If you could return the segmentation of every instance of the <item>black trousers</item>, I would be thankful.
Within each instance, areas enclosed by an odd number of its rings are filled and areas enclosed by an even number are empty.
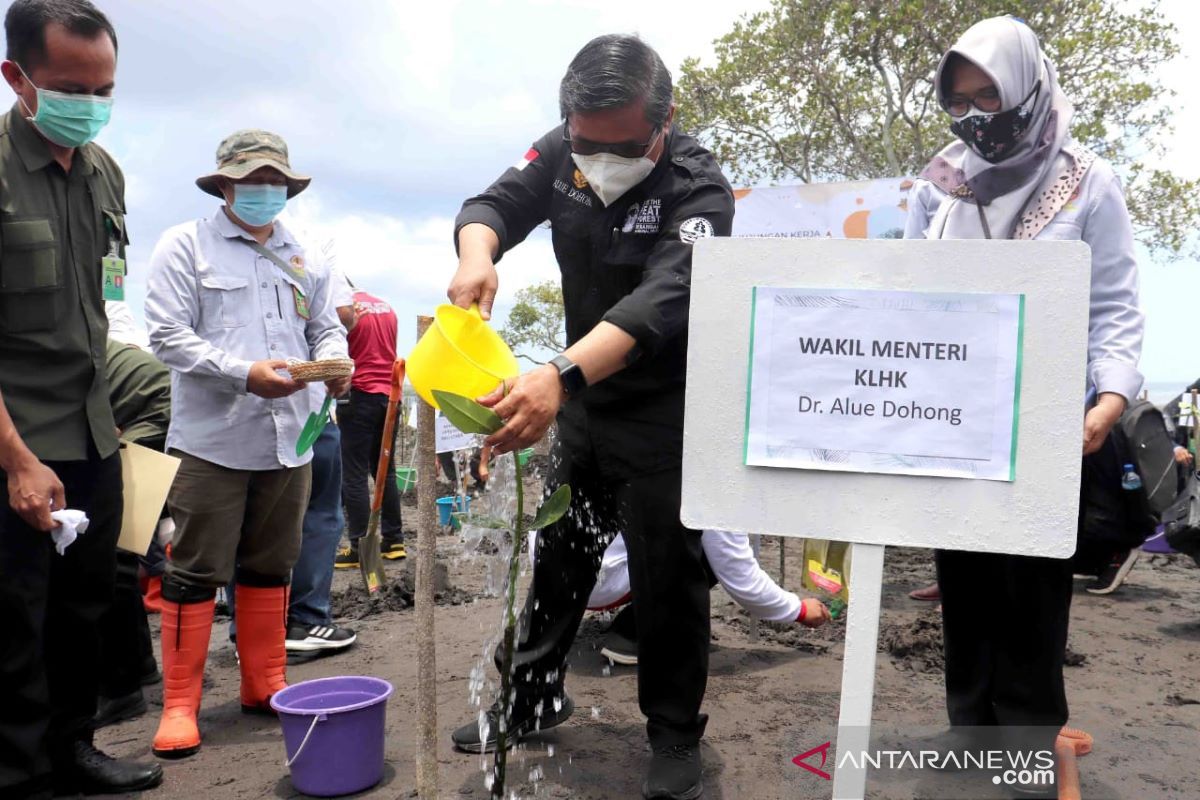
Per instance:
[[[708,718],[699,712],[706,687],[710,638],[709,583],[698,531],[687,529],[680,522],[681,473],[677,470],[615,481],[605,480],[595,468],[574,463],[556,452],[557,473],[547,487],[547,495],[566,482],[572,487],[572,508],[562,520],[539,533],[532,584],[520,620],[520,634],[514,660],[518,710],[549,703],[562,693],[568,655],[596,579],[603,551],[617,531],[625,533],[639,645],[638,696],[652,747],[698,743]]]
[[[100,695],[107,698],[123,697],[141,689],[142,678],[156,667],[150,630],[138,578],[139,556],[117,549],[115,583],[112,604],[101,620]]]
[[[380,454],[388,402],[388,395],[368,393],[353,389],[346,405],[339,406],[338,421],[341,434],[342,472],[342,498],[347,521],[349,538],[353,541],[365,535],[370,517],[370,497],[367,480],[368,476],[374,477]],[[395,479],[394,454],[389,460],[387,480],[384,489],[381,526],[383,539],[387,541],[403,541],[400,496]]]
[[[32,529],[5,503],[0,513],[0,663],[0,798],[32,796],[48,788],[51,770],[70,760],[73,741],[89,738],[97,701],[100,648],[100,622],[112,600],[115,569],[115,547],[120,531],[122,511],[122,481],[119,454],[102,460],[46,463],[64,484],[68,507],[85,511],[91,526],[61,556],[56,553],[50,534]]]
[[[1003,726],[1011,732],[1010,740],[1052,747],[1053,739],[1046,743],[1040,740],[1056,735],[1069,716],[1063,674],[1073,584],[1070,560],[939,550],[935,552],[938,582],[942,592],[947,707],[951,726]]]

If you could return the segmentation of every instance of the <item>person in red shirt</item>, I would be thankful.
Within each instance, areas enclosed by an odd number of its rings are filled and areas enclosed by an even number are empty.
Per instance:
[[[354,320],[348,338],[350,356],[355,364],[349,401],[339,407],[338,422],[340,428],[343,469],[342,498],[345,507],[350,544],[338,553],[334,566],[341,568],[357,567],[359,563],[358,541],[366,532],[370,511],[367,476],[373,473],[379,459],[393,366],[397,356],[397,318],[389,304],[357,288],[353,296]],[[388,559],[403,559],[406,554],[403,541],[399,490],[394,480],[388,480],[385,487],[382,514],[382,556]],[[394,463],[388,463],[388,476],[395,474]]]

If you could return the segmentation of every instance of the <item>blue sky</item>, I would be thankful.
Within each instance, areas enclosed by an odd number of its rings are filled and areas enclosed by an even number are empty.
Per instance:
[[[463,199],[483,188],[557,120],[557,84],[570,58],[591,36],[612,31],[637,32],[658,49],[673,72],[686,56],[708,57],[712,43],[740,14],[765,7],[767,2],[691,2],[442,0],[438,2],[291,0],[158,2],[154,0],[98,0],[119,31],[121,50],[113,121],[99,141],[117,156],[126,174],[131,238],[129,300],[140,315],[146,261],[158,235],[170,225],[213,212],[216,202],[193,186],[195,177],[211,169],[217,143],[236,128],[263,127],[282,134],[290,144],[293,166],[315,177],[311,188],[289,206],[289,214],[303,225],[336,237],[340,263],[356,283],[391,302],[400,316],[400,353],[412,346],[416,314],[429,312],[441,301],[456,263],[450,239],[453,218]],[[1192,261],[1166,265],[1143,261],[1143,302],[1149,319],[1143,369],[1151,381],[1189,380],[1200,373],[1200,359],[1191,340],[1200,311],[1200,272]],[[1187,84],[1196,71],[1200,23],[1187,0],[1167,0],[1162,7],[1180,28],[1185,55],[1163,73],[1168,85],[1179,90],[1177,128],[1187,133],[1200,129],[1199,99]],[[498,317],[518,287],[557,275],[547,234],[540,230],[502,262]],[[1200,176],[1200,159],[1189,136],[1180,135],[1171,157],[1172,168],[1192,177]]]

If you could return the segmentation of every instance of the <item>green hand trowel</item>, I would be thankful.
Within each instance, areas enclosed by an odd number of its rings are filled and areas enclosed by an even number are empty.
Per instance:
[[[302,429],[296,444],[296,456],[302,456],[311,449],[330,420],[329,412],[334,399],[332,395],[327,395],[319,413],[310,413]]]

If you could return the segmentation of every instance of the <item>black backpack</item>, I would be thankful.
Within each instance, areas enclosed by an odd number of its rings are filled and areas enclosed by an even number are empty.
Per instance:
[[[1167,543],[1175,550],[1190,556],[1200,566],[1200,474],[1193,471],[1190,474],[1184,489],[1172,505],[1163,513],[1162,518]]]
[[[1117,425],[1126,442],[1125,463],[1133,463],[1142,481],[1144,494],[1150,510],[1156,517],[1161,516],[1174,501],[1178,490],[1178,474],[1174,454],[1175,445],[1167,428],[1162,411],[1147,400],[1136,400],[1125,412],[1118,421]]]
[[[1146,401],[1136,401],[1123,415],[1098,451],[1083,458],[1077,548],[1074,558],[1075,571],[1084,574],[1097,574],[1110,563],[1115,553],[1139,547],[1157,528],[1160,513],[1167,508],[1175,497],[1177,482],[1173,445],[1160,410]],[[1121,485],[1125,464],[1132,464],[1142,480],[1142,490],[1124,490]]]

